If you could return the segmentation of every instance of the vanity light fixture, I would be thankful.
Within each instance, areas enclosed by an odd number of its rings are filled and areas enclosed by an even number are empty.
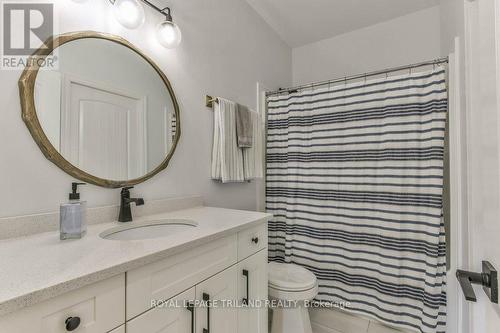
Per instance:
[[[173,21],[170,8],[166,7],[162,9],[158,7],[148,0],[109,0],[114,7],[115,18],[124,26],[130,29],[135,29],[142,25],[145,19],[144,9],[140,2],[142,2],[166,17],[164,21],[158,24],[156,33],[159,43],[166,48],[172,49],[176,47],[180,44],[182,37],[179,27]]]
[[[135,29],[142,25],[145,20],[145,16],[144,9],[138,0],[114,0],[113,5],[114,14],[116,19],[125,27],[131,29]]]
[[[176,47],[180,44],[182,37],[181,31],[177,25],[173,22],[170,8],[167,7],[162,11],[166,17],[165,21],[160,23],[157,28],[157,37],[160,44],[167,48],[171,49]]]

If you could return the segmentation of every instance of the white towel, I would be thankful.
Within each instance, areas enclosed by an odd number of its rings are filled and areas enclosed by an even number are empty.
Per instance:
[[[212,168],[211,175],[212,179],[219,180],[224,183],[235,182],[245,182],[243,160],[243,151],[238,147],[236,129],[236,103],[222,98],[218,98],[218,103],[214,103],[214,131],[212,159]]]
[[[245,180],[250,180],[258,178],[263,178],[264,172],[264,123],[259,113],[255,111],[249,110],[252,116],[252,120],[254,125],[253,130],[252,147],[243,149],[244,171],[244,176]]]

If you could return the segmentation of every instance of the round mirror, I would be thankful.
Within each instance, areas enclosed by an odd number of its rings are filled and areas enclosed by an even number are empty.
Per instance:
[[[33,55],[33,59],[45,59],[45,62],[36,61],[26,68],[20,80],[21,98],[23,109],[23,117],[35,140],[47,157],[66,172],[83,181],[106,187],[119,187],[137,184],[150,178],[167,167],[180,136],[180,121],[178,104],[168,79],[153,61],[128,42],[120,37],[92,32],[79,32],[59,36],[47,42],[49,47],[41,49]],[[43,66],[39,64],[53,64],[50,66]]]

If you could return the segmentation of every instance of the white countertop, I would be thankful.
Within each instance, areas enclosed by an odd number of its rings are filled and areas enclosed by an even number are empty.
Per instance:
[[[221,237],[233,234],[243,229],[265,222],[272,215],[263,213],[206,207],[196,207],[188,209],[142,217],[135,222],[168,218],[190,219],[198,223],[198,227],[169,237],[136,241],[128,241],[106,240],[99,237],[100,233],[108,229],[123,224],[115,222],[89,226],[86,235],[83,239],[59,241],[59,232],[47,232],[26,237],[0,240],[0,316],[96,282],[161,259],[176,253],[204,244]]]

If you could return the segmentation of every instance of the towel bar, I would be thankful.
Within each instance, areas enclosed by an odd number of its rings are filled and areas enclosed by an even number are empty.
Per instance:
[[[206,95],[205,99],[206,105],[206,107],[211,108],[213,108],[213,102],[214,102],[218,103],[218,99],[217,97],[213,97],[209,95]]]

